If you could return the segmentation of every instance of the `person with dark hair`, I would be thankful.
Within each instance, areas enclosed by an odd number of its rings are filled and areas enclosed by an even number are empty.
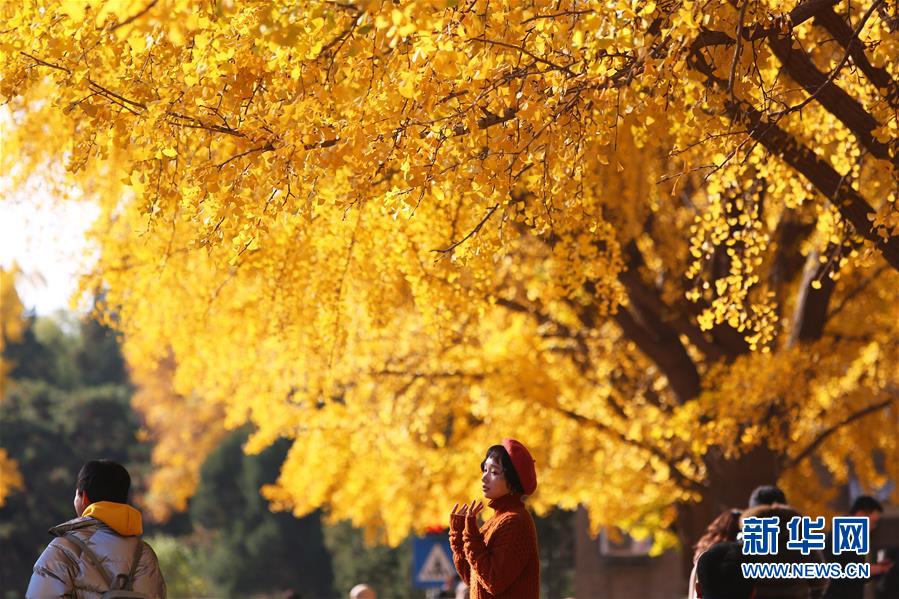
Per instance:
[[[483,494],[495,514],[479,527],[476,518],[485,505],[477,499],[469,505],[453,505],[450,518],[450,541],[455,567],[462,580],[468,584],[471,599],[539,599],[539,559],[536,529],[533,519],[523,504],[524,496],[533,494],[537,485],[536,471],[533,458],[524,445],[513,439],[503,439],[501,444],[490,447],[481,465]]]
[[[26,599],[40,599],[52,597],[76,597],[87,599],[114,596],[107,592],[113,590],[130,591],[119,596],[166,599],[166,588],[157,558],[151,547],[141,539],[142,523],[141,512],[127,504],[131,481],[128,472],[121,464],[108,460],[94,460],[86,463],[78,473],[74,499],[76,518],[51,528],[49,532],[55,537],[36,561],[26,595]]]
[[[752,599],[755,593],[753,580],[744,578],[741,568],[743,557],[740,543],[731,541],[716,543],[710,547],[699,556],[696,565],[697,578],[695,586],[696,596],[700,599]]]
[[[865,592],[865,586],[871,579],[848,578],[832,579],[824,598],[828,599],[863,599]],[[858,497],[852,502],[848,515],[856,517],[867,517],[869,521],[869,532],[876,527],[883,512],[883,505],[874,497],[864,495]],[[828,561],[839,563],[845,569],[848,564],[853,563],[860,564],[865,562],[865,556],[861,556],[851,552],[842,552],[834,555],[833,546],[833,537],[832,532],[828,537],[827,545],[828,549],[827,554]],[[887,560],[882,560],[871,565],[871,573],[872,577],[884,574],[892,568],[893,563]]]
[[[869,518],[876,517],[878,521],[883,512],[883,506],[876,498],[866,495],[860,495],[852,502],[849,513],[855,515],[861,515],[868,516]]]
[[[740,521],[741,511],[737,509],[728,509],[721,513],[707,528],[705,533],[696,544],[694,548],[694,563],[698,560],[699,556],[712,546],[718,543],[728,541],[735,541],[741,528]]]
[[[762,505],[787,504],[785,494],[779,487],[772,485],[762,485],[755,488],[751,494],[749,499],[748,508],[754,508]]]
[[[689,588],[691,599],[695,597],[697,567],[696,565],[700,556],[712,546],[722,542],[735,541],[740,530],[740,521],[741,511],[737,509],[728,509],[723,512],[707,527],[706,531],[694,547],[694,566],[690,576]]]

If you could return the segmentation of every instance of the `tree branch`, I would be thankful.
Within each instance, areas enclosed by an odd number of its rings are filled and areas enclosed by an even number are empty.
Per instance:
[[[702,330],[687,318],[679,314],[669,318],[668,314],[674,312],[644,280],[639,276],[639,269],[644,263],[642,255],[634,242],[630,242],[625,248],[624,254],[628,257],[627,263],[628,269],[620,273],[618,277],[627,290],[631,303],[640,306],[641,312],[652,314],[655,322],[660,326],[668,325],[677,332],[686,336],[695,347],[705,355],[708,359],[715,360],[721,359],[725,352],[714,343],[707,340]]]
[[[750,0],[744,0],[739,13],[736,46],[732,60],[728,82],[728,94],[733,100],[733,92],[736,72],[741,52],[743,39],[742,38],[745,15]]]
[[[829,437],[844,427],[864,417],[889,406],[899,399],[899,390],[891,388],[887,388],[886,392],[891,395],[886,399],[882,401],[868,406],[848,416],[842,420],[825,429],[822,433],[794,457],[789,459],[784,467],[784,470],[794,467],[811,454]]]
[[[650,315],[641,312],[632,304],[628,307],[621,307],[615,315],[615,320],[627,338],[634,342],[641,351],[653,361],[666,378],[671,389],[681,404],[697,397],[701,389],[699,375],[695,365],[678,337],[676,332]]]
[[[788,304],[786,298],[788,293],[792,293],[795,280],[802,274],[806,261],[801,252],[802,245],[815,228],[815,223],[805,221],[797,216],[797,211],[788,210],[783,213],[772,237],[772,243],[776,248],[772,266],[769,272],[768,280],[770,287],[774,290],[778,309],[778,319],[782,316],[781,309]]]
[[[436,249],[431,252],[443,253],[444,254],[452,252],[457,247],[464,243],[476,234],[477,234],[499,207],[499,203],[490,208],[481,221],[464,237],[460,240],[443,249]]]
[[[899,272],[899,236],[882,237],[869,220],[869,215],[876,213],[863,196],[845,181],[845,177],[838,174],[829,163],[817,156],[815,152],[778,126],[776,119],[772,120],[747,102],[739,100],[734,101],[728,100],[725,105],[725,111],[732,121],[738,124],[745,124],[750,136],[773,154],[778,156],[813,184],[839,211],[842,217],[852,224],[857,233],[872,243],[882,254],[891,267]],[[887,146],[873,139],[870,132],[878,123],[851,97],[831,83],[825,87],[819,100],[823,103],[825,98],[838,104],[845,99],[849,103],[841,106],[840,110],[844,117],[860,118],[864,125],[859,132],[859,122],[849,128],[861,139],[867,126],[867,135],[875,148],[883,156]],[[690,66],[707,77],[707,85],[716,87],[723,91],[727,89],[727,82],[716,75],[715,70],[699,51],[693,51],[688,60]],[[785,49],[781,43],[780,50],[799,60],[809,60],[804,52],[793,51],[789,40]],[[825,79],[824,75],[812,64],[814,71],[811,75],[819,83]],[[892,162],[899,164],[899,155],[893,157]],[[709,37],[713,32],[707,32],[700,37]],[[717,32],[719,38],[728,36]]]
[[[831,319],[841,312],[849,302],[865,289],[868,285],[878,278],[888,267],[887,265],[880,265],[871,275],[866,278],[857,286],[844,296],[842,298],[840,302],[827,316],[828,319]]]
[[[760,143],[773,154],[781,158],[814,185],[839,211],[842,216],[852,224],[857,233],[872,243],[882,254],[887,262],[899,272],[899,237],[894,236],[884,239],[874,227],[868,216],[876,212],[859,192],[845,181],[845,177],[838,174],[831,165],[818,156],[809,148],[782,129],[777,124],[766,119],[761,112],[745,102],[728,103],[726,110],[732,119],[746,124],[751,137]],[[721,79],[710,81],[720,84]]]
[[[263,145],[247,150],[244,152],[235,155],[219,164],[216,165],[216,168],[220,170],[226,165],[231,162],[240,158],[256,152],[265,152],[274,150],[274,145],[270,142]]]
[[[45,66],[71,74],[71,70],[65,67],[51,63],[34,56],[23,51],[19,51],[21,55],[31,59],[40,65]]]
[[[561,71],[572,77],[576,75],[568,66],[559,65],[540,57],[523,47],[497,40],[492,40],[485,37],[472,38],[470,41],[477,42],[504,47],[515,50],[523,54],[528,56],[539,63],[553,68],[553,69]]]
[[[556,12],[556,13],[536,15],[528,18],[522,21],[522,25],[536,20],[545,19],[553,19],[566,16],[577,16],[585,14],[593,14],[595,11],[591,9],[585,9],[583,10],[572,10]]]
[[[827,310],[837,282],[826,274],[827,267],[822,268],[818,252],[811,252],[807,258],[799,288],[793,319],[790,337],[787,346],[791,347],[800,342],[807,342],[816,340],[821,338],[828,317]],[[812,286],[813,281],[818,281],[821,285],[817,289]],[[828,249],[832,251],[837,251],[835,247],[831,245]]]
[[[810,0],[801,4],[792,10],[788,16],[790,26],[794,27],[814,17],[833,6],[839,3],[839,0]],[[735,43],[735,39],[725,33],[713,30],[701,29],[699,34],[691,46],[691,53],[695,53],[704,47],[714,45],[729,45]],[[764,25],[757,23],[751,27],[741,29],[741,38],[746,41],[753,41],[766,37],[778,29],[777,24],[771,25]],[[731,4],[736,8],[736,0],[730,0]]]
[[[846,51],[838,64],[832,71],[825,82],[813,93],[794,109],[799,110],[813,100],[822,90],[827,85],[832,83],[843,67],[847,62],[851,54],[851,50],[856,42],[861,45],[859,36],[869,18],[878,7],[883,4],[883,0],[875,0],[863,16],[852,35],[846,48]]]
[[[621,432],[602,422],[585,416],[557,405],[548,406],[581,425],[592,427],[613,437],[624,444],[636,447],[653,455],[666,465],[674,478],[686,488],[701,491],[705,488],[702,483],[686,475],[677,468],[675,459],[667,455],[659,448],[628,437]]]
[[[795,27],[809,19],[813,18],[836,5],[841,0],[810,0],[800,4],[790,12],[790,22]]]
[[[119,28],[127,25],[133,22],[143,16],[157,4],[158,0],[151,0],[151,2],[143,9],[137,13],[128,18],[124,21],[111,27],[110,31],[114,31]]]
[[[849,51],[846,52],[837,67],[828,75],[820,71],[805,51],[793,47],[791,36],[779,36],[776,32],[768,37],[769,45],[785,67],[791,78],[801,85],[810,95],[797,105],[789,107],[772,116],[777,119],[784,115],[800,110],[814,100],[818,102],[841,121],[875,157],[899,165],[899,157],[890,157],[888,145],[876,140],[872,132],[880,126],[877,120],[865,110],[861,104],[833,82],[836,76],[849,57]],[[873,10],[883,0],[877,0],[871,7],[856,29],[857,34]]]
[[[885,97],[888,103],[894,108],[899,108],[899,86],[886,69],[872,65],[864,51],[864,45],[849,25],[831,9],[815,15],[815,24],[822,26],[843,46],[852,58],[854,63],[876,87],[886,92]]]

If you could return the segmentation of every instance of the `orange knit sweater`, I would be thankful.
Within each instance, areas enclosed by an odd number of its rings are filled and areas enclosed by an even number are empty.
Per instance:
[[[453,516],[451,520],[450,539],[455,566],[461,578],[469,584],[471,599],[539,599],[539,562],[536,529],[532,518],[525,508],[520,494],[510,494],[489,502],[488,506],[495,510],[495,514],[478,529],[476,519]]]

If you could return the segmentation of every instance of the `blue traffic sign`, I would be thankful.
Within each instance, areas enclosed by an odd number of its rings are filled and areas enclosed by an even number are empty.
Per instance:
[[[424,537],[415,537],[413,541],[413,586],[419,588],[442,588],[447,581],[455,580],[458,576],[453,564],[451,548],[446,534],[430,534]]]

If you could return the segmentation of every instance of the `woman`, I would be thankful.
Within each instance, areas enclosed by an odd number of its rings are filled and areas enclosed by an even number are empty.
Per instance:
[[[539,599],[539,558],[535,525],[523,502],[524,496],[532,494],[537,485],[534,461],[527,449],[515,439],[503,439],[502,444],[490,447],[481,465],[483,493],[495,515],[478,528],[477,517],[485,505],[477,499],[469,505],[454,505],[451,513],[450,540],[455,566],[462,580],[470,585],[470,599]]]
[[[699,556],[712,546],[720,542],[729,541],[735,541],[740,530],[741,525],[740,523],[741,511],[737,509],[729,509],[720,514],[712,523],[708,525],[706,531],[694,547],[694,563],[698,560]]]
[[[704,534],[694,547],[693,567],[689,583],[690,599],[696,599],[696,578],[697,570],[696,565],[699,558],[707,549],[718,543],[728,541],[735,541],[740,530],[740,521],[741,511],[737,509],[728,509],[721,513],[707,528]]]

